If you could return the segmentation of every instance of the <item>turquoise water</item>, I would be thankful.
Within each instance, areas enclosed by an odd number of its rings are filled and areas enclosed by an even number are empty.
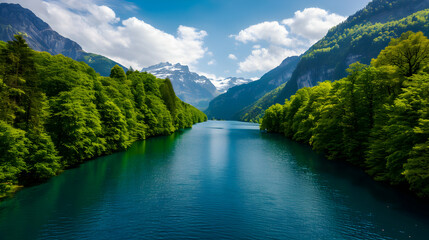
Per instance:
[[[44,184],[22,190],[12,198],[0,203],[0,239],[429,239],[429,210],[411,197],[373,181],[360,170],[343,163],[331,162],[316,154],[307,146],[292,142],[279,135],[261,133],[256,124],[224,121],[211,121],[195,125],[193,129],[182,131],[166,137],[159,137],[136,143],[127,151],[99,158],[67,171]]]

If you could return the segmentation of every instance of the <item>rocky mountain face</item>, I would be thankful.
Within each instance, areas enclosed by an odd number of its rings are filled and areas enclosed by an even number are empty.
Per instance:
[[[46,51],[53,55],[61,54],[78,61],[83,61],[93,68],[103,76],[108,76],[112,67],[117,64],[124,68],[123,66],[103,56],[85,52],[79,44],[69,39],[62,36],[51,28],[48,24],[38,17],[31,11],[16,4],[0,3],[0,40],[5,41],[9,41],[13,39],[15,34],[22,34],[31,48],[37,51]]]
[[[258,80],[238,86],[230,88],[227,92],[218,96],[210,102],[209,108],[205,112],[209,118],[223,119],[228,120],[240,120],[241,112],[243,109],[252,104],[269,92],[289,80],[300,58],[301,57],[295,56],[286,59],[277,67],[264,75]]]
[[[188,66],[179,64],[179,63],[173,65],[172,63],[165,62],[142,69],[141,71],[150,73],[154,75],[159,78],[168,78],[170,79],[176,94],[181,100],[186,102],[200,109],[207,109],[209,101],[219,94],[216,88],[210,80],[206,77],[190,71]]]

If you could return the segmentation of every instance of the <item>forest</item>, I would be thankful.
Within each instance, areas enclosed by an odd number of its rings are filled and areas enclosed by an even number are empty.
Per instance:
[[[14,191],[20,186],[28,186],[43,182],[67,168],[75,166],[86,160],[126,149],[135,141],[158,135],[167,135],[179,129],[190,128],[193,124],[207,120],[206,115],[192,106],[181,101],[175,94],[170,79],[159,79],[148,73],[129,70],[125,73],[122,67],[116,66],[111,69],[110,77],[102,77],[86,64],[61,55],[53,56],[45,52],[38,52],[31,50],[21,35],[15,35],[15,40],[0,44],[0,198]]]
[[[297,91],[290,99],[286,99],[284,105],[276,104],[267,109],[261,123],[260,128],[269,132],[281,133],[294,140],[311,145],[313,149],[325,154],[328,159],[332,160],[347,161],[362,168],[376,180],[386,182],[399,187],[409,188],[412,192],[423,198],[429,198],[429,41],[422,32],[414,33],[410,31],[402,34],[398,39],[392,39],[387,47],[381,51],[376,59],[372,59],[370,65],[365,65],[358,62],[351,64],[347,70],[348,76],[335,82],[325,81],[312,88],[303,88]]]

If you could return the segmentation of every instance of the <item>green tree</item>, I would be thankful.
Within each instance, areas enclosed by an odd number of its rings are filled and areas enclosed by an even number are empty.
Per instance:
[[[0,120],[0,193],[4,192],[10,189],[13,185],[17,183],[18,176],[22,171],[26,169],[26,165],[25,160],[28,154],[28,150],[27,146],[29,142],[25,135],[25,131],[18,129],[14,128],[8,124]]]
[[[400,74],[406,77],[410,77],[415,74],[425,66],[429,61],[429,41],[425,35],[421,32],[414,33],[410,31],[402,34],[400,38],[390,40],[389,46],[382,50],[377,58],[373,63],[376,67],[384,65],[390,65],[395,66]]]
[[[120,66],[116,65],[111,69],[110,78],[114,78],[119,80],[121,81],[125,81],[127,78],[127,76],[124,70]]]

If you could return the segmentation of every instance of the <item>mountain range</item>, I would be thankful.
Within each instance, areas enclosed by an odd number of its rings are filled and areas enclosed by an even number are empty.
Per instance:
[[[346,70],[350,64],[358,61],[368,65],[378,54],[381,50],[387,46],[391,38],[396,38],[406,31],[422,31],[425,35],[429,35],[428,11],[423,11],[429,7],[429,0],[374,0],[363,9],[350,16],[347,20],[333,28],[319,41],[311,47],[295,62],[284,69],[280,68],[283,64],[266,74],[259,80],[230,90],[212,100],[206,113],[209,118],[251,121],[257,121],[268,107],[276,103],[282,103],[289,98],[300,88],[314,86],[323,81],[328,80],[333,81],[347,76]],[[269,91],[260,91],[260,82],[270,78],[269,73],[277,72],[271,77],[282,75],[286,77]],[[254,97],[249,97],[252,93]]]
[[[144,68],[140,71],[150,73],[161,79],[169,78],[173,86],[174,90],[176,94],[181,100],[186,102],[200,109],[206,109],[210,100],[219,94],[216,88],[210,80],[206,77],[190,71],[188,66],[179,64],[179,63],[173,65],[169,62],[159,63],[159,64]]]
[[[78,61],[82,61],[86,63],[102,76],[109,76],[111,68],[116,65],[118,65],[125,69],[125,67],[114,61],[106,57],[97,54],[85,52],[79,44],[67,38],[62,36],[51,28],[48,24],[35,15],[32,11],[22,7],[18,4],[0,3],[0,40],[5,41],[9,41],[13,39],[15,34],[22,34],[31,48],[37,51],[45,51],[53,55],[61,54]]]
[[[201,110],[207,109],[209,102],[214,98],[220,94],[226,92],[229,88],[251,82],[253,80],[236,77],[232,77],[217,79],[210,79],[205,76],[190,71],[188,66],[178,63],[174,65],[168,62],[165,62],[142,69],[141,71],[150,73],[159,78],[169,78],[171,81],[176,94],[181,100],[191,104]]]

